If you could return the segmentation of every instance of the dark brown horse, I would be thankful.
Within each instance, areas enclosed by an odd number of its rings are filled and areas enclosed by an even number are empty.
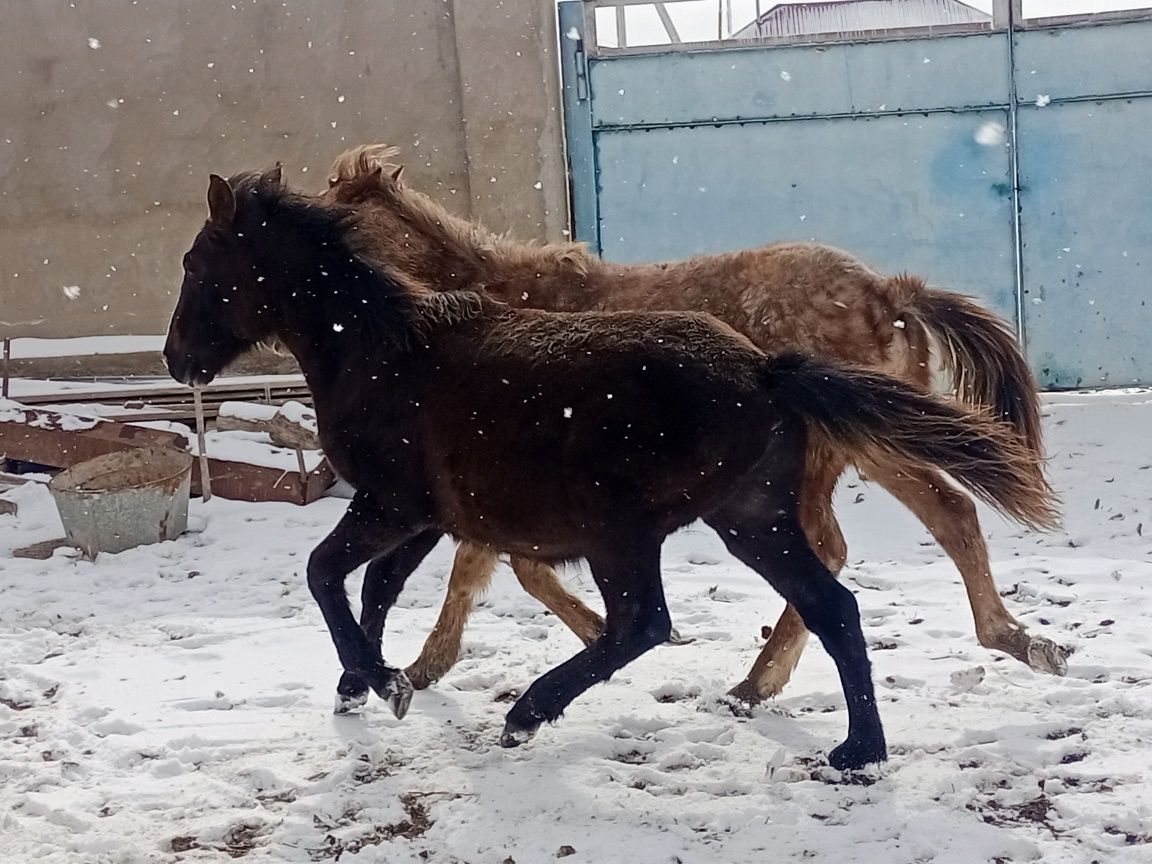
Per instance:
[[[364,254],[355,210],[317,203],[284,189],[276,172],[210,179],[210,217],[185,257],[185,275],[164,353],[172,375],[187,384],[204,384],[254,344],[275,339],[295,355],[313,392],[322,443],[335,468],[358,492],[341,522],[310,556],[307,576],[347,674],[370,685],[402,717],[412,693],[405,674],[385,664],[378,644],[355,622],[343,588],[347,573],[373,560],[381,623],[412,567],[444,533],[541,561],[587,560],[607,610],[604,633],[589,646],[533,684],[509,712],[501,744],[514,747],[561,713],[578,694],[669,637],[671,626],[660,579],[660,548],[667,534],[701,517],[720,534],[730,551],[778,589],[823,643],[838,667],[849,714],[848,738],[829,754],[832,765],[847,769],[885,758],[885,745],[855,600],[814,554],[799,523],[798,500],[808,441],[830,441],[846,452],[945,469],[977,494],[1027,522],[1052,519],[1045,481],[1017,436],[1004,425],[916,391],[886,376],[793,357],[770,358],[713,317],[700,314],[612,313],[562,314],[512,309],[473,292],[426,292]]]
[[[337,158],[325,199],[357,208],[373,254],[434,290],[479,289],[514,306],[559,311],[622,310],[630,309],[706,311],[725,321],[767,353],[798,352],[882,371],[927,390],[932,380],[931,342],[936,344],[961,401],[988,408],[1019,432],[1037,466],[1043,461],[1038,398],[1028,367],[1010,329],[999,319],[963,295],[926,287],[918,277],[881,275],[845,252],[814,244],[784,243],[660,264],[622,265],[600,261],[578,244],[529,245],[494,235],[455,216],[400,181],[393,148],[372,145],[351,150]],[[832,493],[847,464],[854,464],[914,512],[957,565],[965,585],[980,645],[1006,652],[1039,671],[1061,674],[1067,669],[1063,651],[1049,639],[1032,634],[1008,611],[996,588],[973,501],[929,466],[910,467],[884,458],[863,463],[827,442],[808,447],[799,516],[811,543],[828,568],[838,573],[848,552],[832,508]],[[463,630],[476,597],[486,588],[499,550],[465,543],[458,551],[442,613],[419,658],[407,670],[417,687],[427,686],[445,673],[457,659]],[[745,680],[732,689],[733,695],[750,702],[776,695],[788,680],[808,637],[796,610],[787,607]],[[564,589],[548,565],[513,555],[511,565],[524,588],[568,624],[587,645],[601,633],[602,619]],[[353,704],[355,693],[341,692]]]

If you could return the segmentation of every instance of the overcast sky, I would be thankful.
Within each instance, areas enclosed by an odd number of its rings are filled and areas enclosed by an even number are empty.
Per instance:
[[[727,0],[685,0],[685,2],[669,2],[666,7],[683,41],[703,41],[717,38],[718,23],[723,27],[727,36]],[[1152,0],[1023,0],[1023,9],[1025,17],[1044,17],[1085,12],[1138,8],[1152,5]],[[626,11],[630,45],[667,41],[653,6],[629,6]],[[757,7],[757,0],[732,0],[732,27],[736,31],[754,19]],[[601,9],[598,18],[600,44],[615,45],[615,9]],[[993,0],[965,0],[969,5],[991,14]],[[777,4],[777,0],[760,0],[759,9],[766,10]],[[724,22],[717,22],[720,9],[724,10]],[[783,2],[804,2],[804,0],[783,0]]]

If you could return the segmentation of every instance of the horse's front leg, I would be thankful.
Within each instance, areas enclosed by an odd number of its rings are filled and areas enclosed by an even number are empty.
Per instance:
[[[429,529],[387,554],[376,557],[369,563],[364,576],[361,594],[362,604],[360,626],[371,643],[380,647],[388,613],[395,603],[407,579],[431,551],[443,534],[438,530]],[[336,713],[346,713],[362,707],[368,699],[369,684],[355,673],[344,671],[338,684],[335,705]]]
[[[379,645],[370,640],[352,614],[344,588],[347,575],[362,564],[376,557],[389,554],[422,533],[419,527],[397,521],[394,513],[387,513],[366,493],[358,493],[336,527],[313,551],[308,562],[307,575],[309,588],[322,613],[344,669],[364,681],[384,699],[398,718],[405,716],[411,699],[412,686],[403,672],[384,663]]]

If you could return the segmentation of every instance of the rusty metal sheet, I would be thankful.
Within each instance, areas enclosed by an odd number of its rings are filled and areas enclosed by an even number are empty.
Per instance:
[[[9,402],[0,412],[0,457],[62,469],[110,453],[146,446],[166,447],[182,451],[188,451],[188,440],[183,434],[32,408]],[[229,460],[208,459],[213,493],[226,499],[251,502],[279,501],[303,505],[318,499],[335,481],[335,473],[326,459],[302,478],[299,472]],[[192,495],[200,495],[199,467],[193,466]]]
[[[0,410],[0,457],[35,463],[62,469],[96,457],[133,448],[151,446],[187,450],[186,438],[176,433],[82,417],[20,406]]]
[[[276,501],[304,505],[316,500],[335,482],[336,476],[326,458],[302,479],[299,472],[254,465],[248,463],[209,458],[209,467],[212,495],[228,499],[251,502],[267,502]],[[199,462],[193,465],[191,495],[201,495]]]

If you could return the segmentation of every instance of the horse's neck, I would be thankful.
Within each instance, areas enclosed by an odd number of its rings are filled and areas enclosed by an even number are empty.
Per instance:
[[[488,264],[472,247],[430,236],[426,236],[406,247],[395,263],[397,267],[420,284],[438,291],[457,290],[474,290],[488,279]]]
[[[619,291],[618,266],[607,265],[577,247],[521,244],[489,235],[475,234],[462,254],[470,275],[467,280],[455,279],[452,287],[464,290],[480,290],[514,307],[545,309],[555,311],[584,311],[617,305]]]
[[[370,374],[373,368],[387,363],[392,355],[404,351],[412,335],[405,296],[369,296],[376,288],[362,274],[345,274],[340,271],[347,258],[338,255],[323,271],[323,282],[311,281],[298,272],[286,274],[278,291],[281,300],[275,337],[295,358],[313,391],[347,375]]]
[[[455,217],[448,216],[426,225],[417,236],[408,237],[400,251],[402,270],[435,290],[482,291],[513,306],[561,311],[584,311],[600,309],[638,309],[660,304],[661,298],[673,307],[679,278],[675,266],[638,266],[607,263],[576,246],[524,244],[498,237]]]
[[[683,308],[677,298],[683,287],[674,266],[615,264],[581,252],[578,261],[545,248],[531,251],[537,253],[535,257],[505,265],[501,273],[491,278],[491,284],[498,287],[505,301],[514,306],[566,312],[634,310],[652,308]]]

